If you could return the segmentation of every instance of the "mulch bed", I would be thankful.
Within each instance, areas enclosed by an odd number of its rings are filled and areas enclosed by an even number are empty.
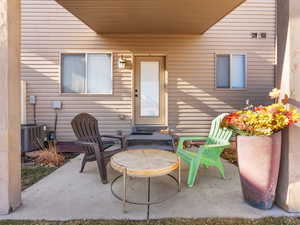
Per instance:
[[[226,160],[235,165],[238,166],[238,162],[236,149],[230,148],[226,149],[225,149],[222,154],[221,157]]]

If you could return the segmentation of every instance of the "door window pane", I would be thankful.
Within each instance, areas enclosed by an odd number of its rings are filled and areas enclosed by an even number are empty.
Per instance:
[[[231,80],[232,86],[232,88],[245,88],[245,55],[233,55],[232,58],[232,63],[231,76],[232,82]]]
[[[160,73],[159,62],[141,62],[140,65],[140,99],[140,111],[141,116],[159,116],[159,98],[160,92],[159,94],[160,79],[159,75]]]
[[[217,56],[216,65],[216,84],[217,88],[229,88],[230,86],[230,56],[228,55],[219,55]]]
[[[84,92],[85,88],[85,54],[63,54],[62,57],[62,92],[67,93],[80,93]]]
[[[87,63],[87,92],[89,93],[110,94],[112,93],[112,82],[111,59],[111,55],[109,54],[88,54]]]

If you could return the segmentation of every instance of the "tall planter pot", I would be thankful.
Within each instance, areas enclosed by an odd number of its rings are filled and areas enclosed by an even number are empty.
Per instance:
[[[261,209],[270,209],[273,205],[278,178],[281,153],[281,132],[279,132],[269,136],[237,136],[237,146],[239,170],[243,194],[245,201],[253,207]]]

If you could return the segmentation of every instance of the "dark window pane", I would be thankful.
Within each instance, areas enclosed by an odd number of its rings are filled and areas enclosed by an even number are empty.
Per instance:
[[[216,61],[216,82],[217,88],[229,88],[230,86],[230,56],[228,55],[218,55]]]

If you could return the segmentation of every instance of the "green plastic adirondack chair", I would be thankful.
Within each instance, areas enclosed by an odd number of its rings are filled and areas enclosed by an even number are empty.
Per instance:
[[[219,171],[223,179],[224,177],[224,168],[220,156],[224,149],[230,146],[229,141],[232,135],[232,130],[220,127],[221,120],[228,114],[225,113],[220,115],[213,120],[211,125],[211,129],[208,137],[180,137],[178,145],[177,153],[183,161],[189,164],[189,170],[188,179],[187,183],[189,187],[192,187],[195,181],[198,172],[199,166],[202,164],[206,168],[209,166],[215,166]],[[197,152],[192,152],[187,149],[182,148],[185,141],[199,141],[200,139],[206,142],[199,147]]]

